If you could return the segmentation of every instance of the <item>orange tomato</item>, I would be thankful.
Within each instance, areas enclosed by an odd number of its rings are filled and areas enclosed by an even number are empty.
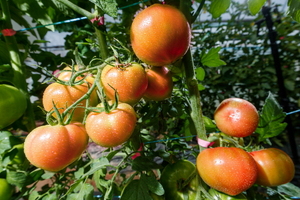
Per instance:
[[[60,80],[65,81],[69,81],[72,75],[72,69],[71,67],[65,67],[61,73],[59,73],[58,78]],[[94,76],[93,78],[92,74],[86,74],[85,72],[84,76],[79,76],[75,78],[75,81],[79,81],[83,79],[84,77],[85,79],[88,83],[93,84],[94,80]],[[79,68],[76,64],[74,67],[74,71],[73,73],[74,73],[79,70]]]
[[[98,113],[100,112],[91,112],[87,117],[85,126],[87,133],[92,140],[99,145],[105,147],[114,147],[119,145],[127,141],[130,137],[134,131],[137,119],[136,118],[136,114],[133,108],[129,104],[125,103],[119,103],[116,109],[108,113],[104,112]]]
[[[79,158],[83,152],[86,148],[88,141],[88,136],[82,124],[77,122],[78,123],[72,123],[64,126],[62,125],[56,125],[54,126],[46,125],[38,127],[31,131],[26,138],[24,144],[24,151],[27,158],[34,166],[41,168],[48,171],[59,171],[65,168]]]
[[[143,96],[147,99],[151,100],[160,101],[170,97],[173,89],[173,85],[172,76],[168,68],[166,67],[153,67],[150,69],[146,70],[146,71],[148,78],[148,86],[146,91]]]
[[[48,85],[44,92],[42,102],[45,110],[49,112],[49,111],[53,109],[53,102],[59,110],[60,114],[61,113],[66,110],[65,109],[71,105],[79,99],[84,95],[86,94],[89,89],[88,84],[85,83],[80,85],[70,86],[57,83],[53,83],[49,85]],[[83,118],[85,113],[85,109],[84,107],[86,104],[86,100],[82,100],[78,105],[79,107],[75,108],[72,119],[72,121],[82,121]],[[90,96],[89,99],[90,106],[94,106],[97,105],[98,101],[96,91],[93,91]],[[57,117],[55,113],[53,113],[53,117]]]
[[[150,65],[157,66],[162,66],[171,64],[180,58],[185,54],[189,47],[191,39],[191,32],[189,24],[181,11],[170,5],[155,4],[138,13],[133,21],[130,32],[130,37],[133,50],[137,57],[144,62]]]
[[[114,100],[115,94],[114,88],[118,93],[120,101],[126,103],[130,104],[134,104],[138,102],[142,97],[147,89],[148,83],[148,79],[146,73],[144,69],[141,65],[137,64],[132,64],[123,68],[110,65],[105,66],[101,74],[101,82],[103,86],[105,93],[109,99]]]

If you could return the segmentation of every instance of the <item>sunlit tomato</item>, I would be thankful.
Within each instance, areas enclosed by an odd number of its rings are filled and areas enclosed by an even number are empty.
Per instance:
[[[80,85],[70,86],[57,83],[53,83],[49,85],[48,85],[44,92],[42,101],[43,103],[44,109],[47,111],[53,110],[53,102],[59,110],[60,114],[61,113],[68,107],[74,103],[79,99],[86,94],[89,89],[88,85],[85,83]],[[73,118],[72,116],[72,121],[82,121],[85,111],[86,100],[82,100],[77,106],[78,106],[74,111]],[[97,105],[98,101],[96,92],[94,90],[89,98],[89,106],[93,106]],[[53,113],[53,116],[56,117],[56,113]]]
[[[273,187],[276,186],[290,182],[293,178],[295,174],[295,167],[293,162],[291,158],[283,151],[279,149],[275,148],[267,148],[269,149],[265,149],[257,151],[250,152],[250,153],[256,162],[258,167],[258,171],[257,184],[261,184],[260,185]]]
[[[27,107],[27,103],[25,94],[24,94],[19,90],[15,87],[10,85],[4,84],[0,84],[0,130],[10,125],[23,115]]]
[[[104,112],[91,112],[87,117],[85,127],[88,134],[91,139],[96,143],[101,146],[106,147],[114,147],[119,145],[127,141],[130,137],[134,131],[137,119],[136,118],[136,114],[133,108],[129,104],[125,103],[119,103],[117,108],[108,113]]]
[[[182,12],[170,5],[155,4],[138,13],[133,21],[130,32],[131,43],[134,52],[140,60],[150,65],[157,66],[164,66],[173,63],[184,55],[189,47],[191,39],[191,32],[189,24]]]
[[[197,158],[196,164],[199,175],[202,177],[203,181],[207,183],[211,187],[217,190],[225,193],[231,195],[236,195],[250,188],[255,182],[257,178],[257,168],[255,160],[245,151],[239,148],[233,147],[218,147],[206,149],[200,152]]]
[[[217,126],[222,132],[228,135],[235,137],[245,137],[250,135],[254,132],[258,125],[259,121],[259,115],[255,106],[248,101],[238,98],[228,98],[221,102],[215,111],[214,115],[214,119]]]
[[[6,179],[0,178],[0,199],[3,200],[10,200],[13,193],[13,186],[8,183]]]
[[[115,92],[114,89],[116,89],[119,95],[119,100],[124,103],[133,104],[137,103],[142,97],[146,90],[148,85],[148,79],[146,73],[144,69],[141,65],[137,64],[132,64],[126,67],[117,67],[110,65],[105,66],[101,74],[101,81],[105,92],[108,97],[113,100],[115,96]]]
[[[160,101],[170,97],[173,89],[173,85],[172,76],[168,68],[166,67],[153,67],[150,69],[146,70],[146,71],[148,78],[148,86],[146,91],[144,95],[145,98],[151,100]]]
[[[194,164],[187,160],[181,160],[171,164],[167,165],[164,169],[162,173],[160,181],[165,191],[165,197],[166,199],[179,200],[192,200],[196,199],[198,183],[194,173],[195,173],[196,168]],[[185,181],[191,181],[186,184],[185,185]],[[192,178],[189,180],[187,179]]]
[[[54,126],[46,125],[38,127],[29,133],[25,140],[24,147],[24,151],[27,158],[34,166],[41,168],[48,171],[59,171],[65,168],[79,158],[87,146],[88,140],[88,136],[82,124],[78,122],[65,125],[56,125]]]
[[[70,67],[65,67],[62,72],[59,73],[58,78],[59,79],[63,81],[69,81],[72,75],[72,68]],[[84,79],[91,84],[93,84],[94,80],[93,76],[91,74],[87,74],[85,73],[81,76],[76,77],[75,81],[79,81],[83,79]],[[79,68],[76,64],[76,66],[74,66],[74,70],[73,74],[74,73],[79,70]]]

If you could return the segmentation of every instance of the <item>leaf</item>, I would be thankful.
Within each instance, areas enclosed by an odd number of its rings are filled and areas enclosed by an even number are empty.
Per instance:
[[[152,160],[151,161],[148,157],[142,156],[138,156],[140,157],[135,158],[132,163],[132,169],[136,171],[148,171],[153,169],[157,169],[160,168],[160,165],[159,165]]]
[[[210,7],[209,12],[212,14],[213,18],[217,18],[221,16],[221,14],[223,14],[229,7],[231,3],[231,0],[211,0],[211,4]]]
[[[205,76],[205,71],[202,67],[198,67],[197,69],[196,67],[195,73],[196,71],[196,76],[199,81],[203,81]]]
[[[265,4],[266,0],[248,0],[248,8],[251,14],[254,15],[258,13],[261,9],[264,4]]]
[[[110,164],[107,158],[106,157],[102,157],[98,159],[94,159],[92,163],[91,164],[91,169],[87,172],[84,174],[83,174],[81,178],[83,178],[95,173],[97,171],[101,169],[105,168],[110,165]]]
[[[144,174],[142,174],[141,177],[141,179],[147,183],[148,188],[151,192],[156,194],[160,196],[164,194],[164,189],[162,185],[157,181],[155,177],[151,176],[147,176]]]
[[[98,7],[106,14],[107,14],[112,17],[117,17],[117,13],[118,9],[117,10],[118,3],[117,5],[116,0],[88,0],[90,1],[96,5]]]
[[[124,189],[122,193],[121,198],[120,200],[152,200],[152,198],[149,193],[147,183],[144,179],[139,179],[141,180],[134,180],[129,183]]]
[[[269,95],[267,98],[260,114],[260,120],[258,126],[258,127],[255,132],[259,134],[259,141],[262,141],[268,138],[277,136],[278,135],[284,131],[287,125],[287,123],[283,123],[284,120],[286,115],[281,107],[272,94],[273,93],[269,93]]]
[[[21,188],[22,188],[22,187],[27,185],[27,179],[28,173],[24,171],[15,171],[7,170],[7,176],[6,176],[8,183],[13,184],[11,185],[15,185]]]
[[[200,55],[201,59],[201,63],[205,66],[212,67],[217,67],[222,65],[226,65],[226,63],[222,60],[219,57],[219,52],[221,48],[222,47],[219,47],[215,48],[211,48],[207,53],[203,53]]]
[[[300,197],[300,188],[296,186],[291,183],[286,183],[288,184],[284,184],[277,187],[278,191],[279,192],[285,194],[289,196]]]
[[[300,22],[300,1],[298,0],[289,0],[288,3],[289,8],[288,10],[288,14],[292,16],[292,17],[295,21]]]
[[[85,183],[81,183],[83,184],[79,184],[75,190],[77,189],[78,191],[78,193],[71,193],[71,194],[67,196],[67,200],[76,200],[81,199],[88,200],[92,200],[94,199],[93,195],[94,193],[94,189],[92,185]]]
[[[2,154],[7,151],[9,150],[15,145],[22,143],[22,141],[18,138],[12,135],[10,132],[6,131],[0,131],[0,156],[1,158],[1,154]]]

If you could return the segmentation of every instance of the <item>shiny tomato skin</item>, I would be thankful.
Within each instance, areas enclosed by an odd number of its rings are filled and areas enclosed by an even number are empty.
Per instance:
[[[84,125],[78,122],[65,125],[56,125],[54,126],[46,125],[38,127],[31,131],[26,138],[24,144],[24,151],[27,158],[30,162],[32,164],[35,166],[45,170],[54,172],[59,171],[65,168],[76,160],[80,157],[87,146],[88,140],[88,136],[84,128]]]
[[[136,114],[133,108],[129,104],[125,103],[119,103],[117,109],[113,110],[108,113],[104,112],[97,113],[99,112],[91,112],[87,117],[85,126],[87,133],[93,142],[101,146],[106,147],[114,147],[120,145],[128,140],[132,134],[135,128],[136,122],[137,121]]]
[[[79,85],[72,86],[60,84],[58,83],[53,83],[49,85],[48,85],[44,92],[42,101],[44,109],[49,112],[49,111],[53,110],[53,102],[59,110],[60,114],[61,113],[68,107],[74,103],[84,95],[86,94],[89,89],[88,85],[86,83]],[[86,100],[84,100],[76,106],[80,106],[76,108],[75,107],[74,115],[73,113],[72,121],[82,121],[85,113],[85,108],[83,108],[86,104]],[[96,91],[94,91],[89,98],[89,106],[93,106],[97,105],[98,101],[98,97],[97,96]],[[56,117],[56,113],[53,113],[53,116]]]
[[[180,183],[182,183],[188,178],[194,175],[196,169],[195,164],[187,160],[180,160],[176,162],[168,165],[167,165],[162,172],[160,180],[163,187],[164,187],[165,193],[165,197],[166,199],[179,200],[192,200],[196,199],[197,193],[198,184],[198,180],[196,177],[192,178],[189,184],[188,184],[183,188],[179,188]]]
[[[4,84],[0,84],[0,130],[10,125],[23,115],[27,107],[27,104],[26,95],[19,90],[15,87],[10,85]]]
[[[204,182],[211,187],[226,194],[231,195],[237,195],[246,190],[250,188],[255,182],[257,178],[257,167],[254,159],[245,151],[239,148],[233,147],[218,147],[206,149],[200,152],[197,158],[196,165],[199,174],[202,178]]]
[[[181,11],[171,5],[154,4],[138,13],[134,19],[131,27],[130,34],[131,42],[133,50],[139,59],[148,64],[154,66],[163,66],[171,64],[180,58],[185,54],[189,47],[191,39],[191,32],[189,24]]]
[[[253,157],[257,164],[258,168],[258,177],[256,183],[260,185],[271,187],[278,186],[289,182],[294,178],[295,172],[295,166],[292,159],[291,160],[290,156],[283,151],[279,149],[275,148],[266,148],[268,149],[264,149],[257,151],[250,152],[250,155]]]
[[[228,135],[235,137],[245,137],[251,135],[256,129],[258,125],[259,121],[259,115],[257,110],[253,104],[243,99],[237,98],[229,98],[222,101],[219,105],[215,111],[214,115],[214,119],[217,126],[222,132]]]
[[[128,103],[132,105],[136,103],[141,99],[145,92],[147,88],[148,84],[148,80],[145,69],[140,65],[135,63],[123,68],[117,67],[110,65],[105,66],[101,74],[101,82],[104,89],[105,93],[109,99],[114,100],[115,96],[115,92],[112,88],[116,89],[118,93],[120,102]],[[111,86],[114,88],[109,87]]]
[[[148,86],[146,91],[143,96],[147,99],[157,101],[161,101],[171,96],[173,88],[173,85],[172,76],[168,68],[163,66],[164,67],[152,67],[151,69],[147,69],[146,71],[148,79]]]

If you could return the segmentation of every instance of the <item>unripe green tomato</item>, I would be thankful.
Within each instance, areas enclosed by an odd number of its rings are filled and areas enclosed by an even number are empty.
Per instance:
[[[6,179],[0,178],[0,199],[3,200],[10,200],[11,197],[13,193],[13,188],[14,190],[13,186],[8,183]]]

